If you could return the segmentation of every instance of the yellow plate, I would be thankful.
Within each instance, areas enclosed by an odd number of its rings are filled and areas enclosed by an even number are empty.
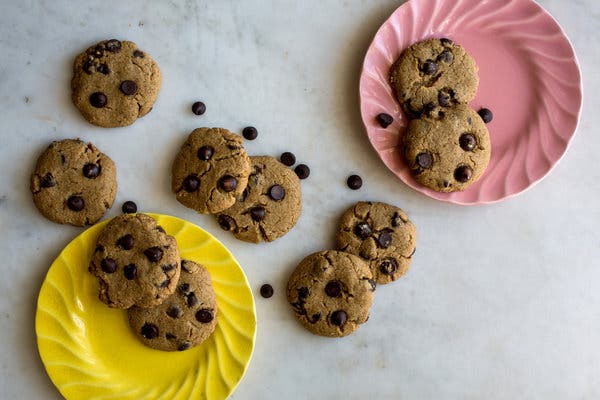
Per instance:
[[[136,337],[129,326],[126,311],[109,308],[98,299],[98,282],[87,270],[98,235],[108,221],[95,225],[81,234],[66,246],[51,266],[39,293],[36,317],[36,331],[39,352],[48,374],[54,384],[66,399],[132,399],[224,399],[231,394],[241,379],[250,361],[255,341],[256,317],[253,295],[244,273],[230,252],[211,235],[194,224],[171,216],[151,214],[166,231],[177,239],[182,258],[193,260],[205,266],[211,274],[218,304],[218,323],[213,334],[201,345],[183,352],[163,352],[146,347]]]

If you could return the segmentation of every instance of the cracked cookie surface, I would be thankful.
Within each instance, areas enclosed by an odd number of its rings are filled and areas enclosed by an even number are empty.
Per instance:
[[[424,113],[434,115],[443,110],[454,105],[467,103],[475,97],[479,81],[478,68],[473,58],[466,52],[464,48],[448,39],[430,39],[414,44],[405,50],[391,68],[390,73],[390,82],[397,98],[409,118],[415,118]]]
[[[160,304],[175,291],[180,274],[180,255],[175,238],[166,234],[153,218],[144,214],[124,214],[112,219],[99,235],[89,268],[90,272],[97,277],[100,286],[99,299],[112,308],[126,309],[132,306],[149,307]]]
[[[336,337],[346,336],[358,329],[360,325],[366,322],[369,317],[369,312],[376,286],[369,267],[362,259],[349,253],[332,250],[328,250],[311,254],[302,260],[290,276],[287,286],[287,299],[300,323],[312,333],[323,336]]]
[[[76,57],[73,67],[73,77],[71,82],[72,94],[72,101],[86,120],[92,124],[103,127],[120,127],[130,125],[151,110],[160,90],[162,77],[159,67],[149,54],[141,51],[134,42],[112,39],[97,43]]]
[[[252,166],[246,189],[237,197],[234,205],[217,215],[217,220],[222,229],[230,231],[240,240],[256,243],[263,241],[270,242],[284,235],[291,230],[298,220],[301,214],[302,205],[301,186],[298,176],[290,169],[285,166],[276,159],[268,156],[254,156],[250,158]]]
[[[93,144],[84,142],[78,139],[66,139],[59,141],[52,142],[49,146],[39,157],[30,181],[30,187],[36,207],[47,218],[58,223],[77,226],[92,225],[105,215],[107,209],[111,207],[115,198],[117,188],[116,171],[115,165],[109,157],[99,151]]]
[[[250,170],[250,159],[243,147],[241,136],[234,134],[223,128],[198,128],[191,133],[177,155],[173,164],[172,173],[172,190],[180,203],[203,214],[210,213],[217,213],[231,207],[235,202],[237,196],[241,195],[246,187]]]
[[[339,222],[336,239],[338,249],[361,257],[369,266],[376,284],[385,284],[396,280],[406,273],[409,268],[416,245],[416,229],[404,211],[397,207],[379,202],[358,202],[344,212]]]
[[[446,110],[442,118],[423,117],[410,121],[404,140],[404,156],[408,166],[416,181],[425,186],[440,192],[451,192],[465,190],[483,175],[491,157],[491,145],[488,129],[479,114],[466,105],[458,105],[451,109]]]
[[[189,260],[181,260],[181,272],[177,288],[173,294],[164,300],[162,304],[149,308],[133,307],[128,310],[128,316],[130,324],[136,335],[145,345],[155,349],[167,351],[183,351],[198,345],[208,338],[214,330],[217,323],[217,307],[216,298],[209,272],[201,265]]]

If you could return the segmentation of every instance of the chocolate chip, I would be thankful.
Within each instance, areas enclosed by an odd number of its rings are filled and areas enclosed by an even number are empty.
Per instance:
[[[171,283],[171,279],[168,278],[162,282],[161,283],[159,286],[161,288],[166,288]]]
[[[95,163],[86,163],[83,167],[82,172],[83,170],[83,174],[86,178],[93,179],[94,179],[99,176],[101,172],[101,166]]]
[[[142,327],[141,330],[141,334],[144,338],[149,339],[154,339],[158,337],[159,335],[159,331],[157,326],[153,324],[149,323],[145,323]]]
[[[124,267],[124,276],[129,280],[134,280],[137,275],[137,268],[134,264],[130,264]]]
[[[131,201],[125,201],[122,206],[122,212],[128,214],[137,212],[137,206],[135,202]]]
[[[226,215],[222,214],[224,215],[219,215],[217,220],[220,227],[224,230],[228,231],[232,229],[235,225],[235,220],[230,216]]]
[[[421,69],[424,74],[429,75],[434,75],[438,70],[438,65],[436,62],[432,61],[426,61],[423,65]]]
[[[369,279],[368,282],[369,283],[371,287],[371,291],[375,291],[376,289],[376,284],[375,280],[371,279]]]
[[[337,310],[332,313],[330,318],[332,323],[337,326],[343,326],[347,320],[347,314],[345,311],[341,310]]]
[[[188,342],[182,342],[177,348],[178,351],[182,351],[186,350],[190,348],[190,343]]]
[[[125,80],[121,82],[120,87],[121,92],[126,95],[134,95],[137,91],[137,85],[134,81],[130,80]]]
[[[305,179],[309,177],[310,173],[310,169],[307,165],[303,164],[299,164],[294,170],[299,179]]]
[[[117,243],[121,248],[125,250],[129,250],[133,248],[134,244],[134,238],[131,234],[127,234],[118,239]]]
[[[378,122],[379,123],[381,127],[385,129],[386,128],[393,123],[393,117],[390,115],[386,113],[381,113],[376,116],[377,123]]]
[[[263,284],[260,289],[260,293],[263,298],[269,298],[273,296],[274,292],[274,291],[273,287],[269,284]]]
[[[318,322],[321,319],[322,315],[319,311],[318,313],[313,314],[311,318],[311,322],[314,323]]]
[[[206,111],[206,106],[203,102],[199,101],[193,103],[191,108],[192,112],[196,115],[203,115]]]
[[[120,41],[115,39],[110,39],[112,40],[108,40],[105,44],[106,49],[111,52],[117,52],[121,50],[122,46],[121,42]]]
[[[392,231],[388,230],[384,230],[384,231],[380,233],[379,237],[377,239],[377,244],[382,248],[387,248],[391,245],[392,241]]]
[[[56,186],[57,183],[56,182],[52,174],[51,173],[47,173],[44,177],[41,178],[40,183],[41,187],[44,188],[48,188]]]
[[[462,149],[466,151],[471,151],[476,148],[477,143],[476,139],[474,135],[469,133],[464,133],[460,136],[459,140],[459,144]]]
[[[393,227],[397,227],[401,225],[404,221],[398,212],[395,212],[391,220],[391,224]]]
[[[106,75],[110,74],[110,69],[106,63],[102,63],[96,67],[96,71]]]
[[[133,51],[133,57],[136,58],[144,58],[145,56],[144,52],[141,51],[136,49],[136,50]]]
[[[483,108],[479,110],[478,113],[482,119],[486,124],[492,121],[493,119],[493,115],[492,111],[486,108]]]
[[[107,97],[104,93],[100,92],[94,92],[89,98],[90,103],[93,107],[98,108],[102,108],[106,106],[107,102]]]
[[[157,225],[155,229],[160,232],[162,233],[166,233],[166,232],[162,226],[158,225]]]
[[[87,74],[91,74],[92,72],[91,70],[94,65],[94,64],[91,60],[87,60],[83,65],[82,67],[83,71],[87,73]]]
[[[448,180],[444,180],[443,183],[444,188],[448,188],[450,186],[450,182]]]
[[[280,155],[280,160],[284,165],[288,166],[291,166],[295,164],[296,160],[296,158],[294,154],[290,152],[285,152]]]
[[[154,262],[156,262],[163,258],[163,251],[160,247],[156,246],[153,247],[147,248],[144,252],[145,256],[147,257],[149,261]]]
[[[194,292],[192,292],[187,295],[187,303],[188,307],[193,307],[197,305],[198,304],[198,300]]]
[[[436,107],[435,103],[431,102],[429,102],[423,106],[423,110],[422,111],[424,115],[430,116],[430,115],[436,108]]]
[[[197,157],[201,160],[203,161],[207,161],[211,159],[214,153],[214,148],[210,146],[203,146],[198,149],[197,153]]]
[[[67,204],[68,208],[72,210],[73,211],[79,211],[83,210],[84,206],[85,206],[83,198],[79,196],[75,195],[68,197]]]
[[[176,265],[172,264],[166,264],[161,266],[162,271],[166,273],[170,271],[171,271],[176,268]]]
[[[362,240],[364,240],[371,236],[372,232],[372,229],[370,225],[366,222],[359,222],[354,228],[354,234]]]
[[[174,319],[180,318],[181,317],[183,313],[181,309],[178,306],[174,305],[170,307],[169,307],[166,313],[168,316]]]
[[[244,202],[246,200],[249,193],[249,187],[247,186],[243,191],[242,193],[237,199],[238,202]]]
[[[257,138],[258,134],[257,128],[250,126],[243,129],[242,133],[245,139],[249,140],[253,140]]]
[[[183,184],[183,186],[186,191],[190,193],[198,190],[200,186],[200,180],[197,176],[193,175],[189,175],[184,179]]]
[[[392,259],[386,259],[380,263],[379,268],[380,272],[386,275],[393,275],[396,271],[398,267],[396,260]]]
[[[448,51],[447,49],[443,51],[438,55],[437,60],[438,61],[449,63],[451,63],[452,62],[454,58],[453,54],[449,49]]]
[[[190,287],[191,286],[187,283],[183,283],[179,285],[178,289],[179,293],[185,296],[189,293]]]
[[[178,338],[173,334],[171,333],[166,333],[165,337],[169,340],[174,340]]]
[[[205,308],[200,310],[196,312],[195,317],[198,322],[204,323],[208,323],[212,321],[214,317],[212,309],[209,309]]]
[[[455,180],[461,183],[464,183],[468,181],[472,178],[472,174],[473,172],[471,168],[468,166],[464,165],[456,168],[454,172],[454,176]]]
[[[263,207],[259,206],[255,207],[253,207],[250,211],[250,215],[253,220],[258,222],[262,221],[265,217],[266,213],[266,211]]]
[[[440,106],[445,107],[450,107],[452,104],[452,100],[451,96],[447,93],[443,91],[439,91],[438,94],[438,102]]]
[[[337,297],[341,294],[342,290],[342,286],[340,282],[335,280],[332,280],[327,283],[325,287],[325,293],[330,297]]]
[[[66,163],[66,159],[65,155],[61,153],[60,155],[61,159],[61,163],[64,165]]]
[[[306,287],[301,287],[297,289],[298,297],[301,299],[308,297],[309,293],[310,293],[308,288]]]
[[[228,192],[234,191],[237,187],[237,180],[235,177],[228,175],[224,175],[219,181],[219,186],[223,191]]]
[[[426,169],[431,167],[433,162],[433,158],[431,153],[427,152],[421,152],[423,153],[419,153],[416,157],[416,162],[419,167],[424,168]]]
[[[105,250],[104,246],[100,245],[97,245],[95,249],[95,251],[96,253],[101,252],[103,252]]]
[[[271,199],[275,201],[279,201],[285,198],[285,189],[281,186],[276,184],[270,187],[268,192]]]
[[[453,43],[454,42],[450,39],[446,38],[441,38],[440,41],[442,44],[447,45],[452,45]]]
[[[350,189],[355,190],[359,190],[362,186],[362,178],[358,175],[352,175],[347,178],[347,185]]]
[[[106,273],[114,273],[117,269],[117,263],[114,259],[110,258],[103,258],[101,262],[101,269]]]

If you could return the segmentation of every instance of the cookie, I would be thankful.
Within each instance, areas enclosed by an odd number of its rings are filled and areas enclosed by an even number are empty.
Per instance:
[[[398,99],[409,118],[415,118],[423,113],[431,115],[454,105],[467,103],[475,97],[479,81],[478,68],[473,58],[466,52],[464,48],[448,39],[430,39],[414,44],[404,51],[392,67],[390,73],[390,82]]]
[[[489,162],[491,154],[491,146],[489,134],[486,125],[478,114],[467,105],[458,105],[451,109],[447,109],[441,118],[423,117],[410,121],[407,132],[404,138],[404,153],[407,164],[416,181],[425,186],[440,192],[451,192],[464,190],[479,179],[483,174]]]
[[[101,218],[112,205],[115,198],[117,187],[115,164],[109,157],[99,151],[93,144],[84,142],[78,139],[67,139],[53,142],[49,146],[39,157],[30,181],[30,187],[35,205],[42,214],[50,220],[59,223],[77,226],[92,225]]]
[[[149,54],[142,51],[132,42],[112,39],[105,41],[101,41],[76,57],[73,67],[73,77],[71,82],[72,94],[72,101],[87,121],[94,125],[105,127],[120,127],[130,125],[150,111],[157,98],[161,85],[161,73],[159,67]]]
[[[130,325],[140,340],[146,345],[157,350],[172,351],[183,351],[198,345],[208,338],[214,330],[217,323],[217,303],[209,272],[202,266],[190,260],[181,260],[181,273],[176,291],[161,304],[151,308],[132,307],[127,311]]]
[[[301,214],[302,202],[300,181],[296,174],[273,157],[265,156],[251,156],[252,171],[248,179],[248,184],[245,190],[237,197],[234,205],[217,215],[217,220],[222,229],[230,231],[240,240],[256,243],[263,241],[270,242],[284,235],[291,230],[298,220]]]
[[[381,284],[389,283],[399,278],[406,273],[409,268],[416,244],[416,229],[402,209],[391,205],[379,202],[358,202],[344,212],[339,222],[336,238],[337,248],[360,257],[368,263],[374,279],[376,283]]]
[[[90,263],[89,270],[98,280],[100,286],[99,299],[112,308],[126,309],[134,305],[142,307],[151,307],[160,304],[175,291],[180,274],[180,256],[175,238],[166,234],[153,218],[144,214],[123,214],[111,220],[98,237],[95,250]]]
[[[368,265],[358,257],[345,252],[329,250],[315,253],[304,258],[290,276],[287,286],[287,298],[297,318],[304,327],[313,333],[321,336],[338,337],[346,336],[358,329],[360,325],[367,321],[375,289],[375,283]]]
[[[172,168],[172,190],[180,203],[203,214],[210,213],[217,213],[226,209],[234,204],[237,196],[241,195],[246,187],[250,170],[250,159],[243,147],[241,136],[234,134],[223,128],[199,128],[192,132],[177,155]]]

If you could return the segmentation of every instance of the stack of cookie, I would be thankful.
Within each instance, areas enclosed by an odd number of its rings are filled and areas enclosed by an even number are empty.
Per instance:
[[[451,192],[465,190],[482,176],[490,160],[491,150],[489,134],[485,123],[491,122],[491,112],[483,108],[479,114],[467,105],[475,96],[479,81],[477,65],[474,60],[461,46],[446,38],[425,40],[414,44],[404,51],[392,67],[390,75],[390,82],[397,98],[410,121],[404,140],[404,157],[416,181],[425,186],[440,192]]]

